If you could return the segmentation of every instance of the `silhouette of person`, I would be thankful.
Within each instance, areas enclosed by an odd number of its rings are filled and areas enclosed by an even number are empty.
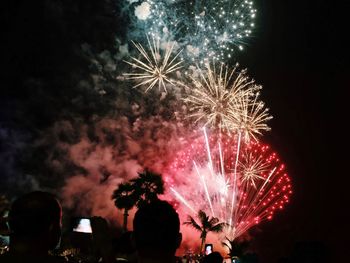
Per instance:
[[[181,244],[182,236],[180,232],[180,224],[179,217],[176,211],[168,202],[160,200],[156,200],[143,206],[136,212],[133,223],[133,235],[138,255],[138,259],[140,263],[167,263],[176,262],[175,254],[177,249]]]
[[[48,255],[49,250],[54,249],[59,243],[61,235],[61,221],[62,211],[59,203],[55,196],[49,193],[37,191],[26,194],[14,201],[10,209],[9,216],[10,238],[9,252],[0,256],[0,262],[4,263],[11,262],[29,262],[46,263],[65,262],[62,258]]]
[[[202,263],[221,263],[223,262],[223,258],[219,252],[213,252],[207,255],[203,258]]]

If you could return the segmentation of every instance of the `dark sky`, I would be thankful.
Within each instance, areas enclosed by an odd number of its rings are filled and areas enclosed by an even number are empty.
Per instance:
[[[349,218],[346,205],[348,177],[345,166],[347,162],[345,115],[346,96],[349,85],[349,66],[347,52],[349,41],[344,39],[347,31],[345,11],[350,7],[331,1],[260,1],[257,39],[252,44],[247,54],[243,54],[241,59],[255,78],[264,85],[263,97],[275,117],[271,124],[272,131],[267,137],[278,150],[286,161],[293,181],[294,193],[291,206],[270,225],[266,224],[262,230],[264,234],[260,234],[259,243],[265,247],[264,251],[273,255],[277,239],[281,249],[286,248],[291,249],[291,243],[298,241],[321,241],[330,248],[338,260],[344,258],[349,238],[346,234],[349,223]]]
[[[287,165],[289,173],[293,181],[294,193],[289,207],[274,219],[273,223],[266,223],[257,231],[255,245],[267,259],[289,254],[297,241],[319,241],[326,245],[339,260],[345,254],[348,237],[345,233],[349,224],[349,213],[346,206],[348,177],[346,143],[347,136],[345,110],[347,105],[346,98],[350,72],[347,54],[349,42],[346,38],[348,31],[346,10],[350,10],[350,4],[338,4],[333,1],[303,1],[257,0],[258,17],[256,34],[239,59],[241,65],[248,68],[249,75],[254,77],[264,88],[262,96],[274,117],[270,124],[272,131],[266,138],[280,154]],[[22,70],[26,74],[44,74],[47,79],[58,77],[50,69],[50,65],[56,61],[61,74],[65,77],[66,71],[78,68],[84,62],[70,54],[72,46],[83,41],[106,43],[110,42],[109,30],[99,28],[113,22],[107,21],[102,22],[93,16],[95,10],[93,6],[75,14],[72,10],[66,18],[68,27],[64,29],[62,21],[55,23],[55,16],[49,19],[51,27],[42,27],[37,16],[43,8],[40,0],[34,7],[21,1],[7,1],[1,20],[2,32],[7,39],[1,51],[5,58],[1,63],[2,77],[6,79],[3,83],[1,99],[1,116],[4,123],[17,123],[23,131],[30,125],[26,123],[34,121],[38,128],[49,125],[59,107],[70,103],[65,96],[60,103],[47,103],[49,110],[42,112],[40,98],[41,90],[28,90],[14,78],[21,68],[17,63],[23,54],[27,67]],[[45,96],[52,98],[56,96],[60,97],[63,93],[74,96],[74,92],[64,86]],[[31,24],[30,29],[46,40],[35,42],[30,34],[26,34],[26,23]],[[97,19],[90,28],[83,20]],[[38,65],[38,71],[29,67],[30,59],[34,59],[33,66]],[[33,92],[39,98],[26,100]],[[31,114],[41,117],[39,122],[37,118],[31,118]],[[74,77],[63,83],[75,82]],[[123,26],[115,24],[118,31]],[[46,64],[48,69],[43,71],[41,67],[45,68]],[[21,48],[26,51],[16,51]],[[24,108],[28,114],[24,114]]]

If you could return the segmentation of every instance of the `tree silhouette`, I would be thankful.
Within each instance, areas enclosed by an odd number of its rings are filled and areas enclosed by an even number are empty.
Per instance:
[[[197,216],[200,222],[201,223],[197,223],[193,217],[189,216],[188,217],[188,221],[184,222],[185,225],[188,225],[192,227],[201,233],[200,237],[201,239],[201,243],[200,252],[202,252],[206,239],[207,235],[209,232],[220,233],[227,224],[222,222],[219,222],[219,219],[215,217],[211,217],[207,216],[205,212],[201,210],[200,209]]]
[[[128,211],[133,208],[136,204],[138,198],[135,193],[134,188],[134,186],[130,183],[122,183],[120,184],[119,184],[117,189],[113,192],[112,198],[114,201],[116,207],[120,209],[124,209],[123,220],[123,229],[125,233],[127,230],[127,225]]]
[[[137,178],[131,180],[131,184],[132,184],[136,195],[138,199],[136,203],[137,207],[141,207],[143,204],[148,203],[154,200],[158,199],[158,195],[164,193],[164,184],[161,175],[152,172],[148,170],[143,171],[145,172],[139,173]]]
[[[119,184],[117,188],[112,195],[115,205],[119,209],[124,209],[123,220],[123,229],[125,233],[127,230],[127,225],[128,211],[132,209],[135,205],[140,208],[143,204],[148,203],[158,198],[158,194],[164,194],[164,184],[162,179],[160,175],[146,170],[143,172],[138,174],[138,177],[133,179],[128,182]]]

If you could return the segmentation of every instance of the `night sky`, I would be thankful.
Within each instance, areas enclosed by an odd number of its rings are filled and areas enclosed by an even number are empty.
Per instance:
[[[333,250],[333,259],[329,262],[337,262],[336,258],[340,260],[345,258],[346,244],[350,243],[346,232],[349,220],[344,204],[347,199],[346,189],[349,181],[344,164],[346,164],[346,132],[343,128],[344,115],[346,90],[349,86],[349,67],[346,48],[349,42],[345,38],[345,5],[323,1],[260,1],[260,26],[257,38],[246,56],[242,55],[242,60],[259,82],[265,84],[263,96],[275,117],[271,125],[273,130],[267,137],[287,162],[290,173],[293,179],[294,193],[291,207],[270,225],[266,224],[262,230],[263,234],[259,235],[260,244],[264,244],[266,253],[273,254],[276,249],[291,249],[291,243],[298,241],[321,241]]]
[[[346,10],[350,9],[350,4],[339,4],[328,1],[300,1],[260,0],[255,2],[258,10],[257,29],[245,50],[240,54],[238,61],[258,83],[264,86],[262,97],[275,118],[269,123],[273,130],[263,138],[278,151],[288,168],[288,172],[292,179],[294,192],[290,205],[271,222],[264,223],[254,231],[254,246],[264,262],[277,262],[277,258],[290,255],[296,242],[320,242],[335,257],[329,262],[341,262],[344,257],[349,238],[346,234],[350,218],[345,204],[348,199],[347,138],[345,110],[347,106],[346,98],[350,71],[346,54],[349,45]],[[52,167],[43,168],[47,146],[33,146],[47,129],[58,120],[78,118],[83,121],[91,119],[96,112],[101,116],[107,113],[112,102],[107,99],[103,101],[94,92],[75,87],[82,75],[88,78],[91,74],[87,58],[76,51],[82,43],[89,43],[96,52],[113,47],[113,34],[122,34],[125,28],[117,18],[118,10],[108,9],[107,1],[92,1],[88,5],[81,1],[75,1],[75,5],[60,1],[53,3],[41,0],[34,3],[19,0],[4,2],[1,14],[1,74],[2,82],[0,102],[0,168],[0,191],[13,198],[29,184],[22,185],[15,180],[24,180],[19,174],[43,174],[52,172],[51,177],[40,177],[40,187],[46,189],[62,186],[63,182],[57,182],[60,172],[53,172]],[[118,93],[111,86],[106,96],[118,97]]]

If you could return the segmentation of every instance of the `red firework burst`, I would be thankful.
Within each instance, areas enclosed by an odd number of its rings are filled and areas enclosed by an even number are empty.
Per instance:
[[[165,175],[165,181],[169,188],[173,198],[179,202],[178,211],[184,215],[188,214],[195,215],[199,210],[203,210],[209,214],[230,225],[225,232],[225,236],[233,239],[241,235],[253,226],[266,219],[271,220],[276,211],[283,209],[288,202],[292,191],[290,179],[285,170],[285,166],[280,160],[277,154],[267,145],[260,142],[251,142],[247,144],[241,141],[239,136],[219,135],[211,135],[209,138],[205,130],[203,135],[199,136],[186,145],[183,150],[176,154],[169,166]]]

